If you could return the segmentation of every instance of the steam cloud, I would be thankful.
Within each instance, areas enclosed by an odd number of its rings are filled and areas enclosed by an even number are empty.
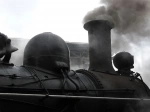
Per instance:
[[[92,20],[107,20],[114,23],[115,27],[112,31],[112,54],[116,53],[120,51],[127,51],[134,55],[135,63],[135,71],[136,71],[140,72],[145,82],[150,86],[149,79],[150,81],[150,75],[149,77],[150,69],[149,71],[150,63],[150,53],[149,55],[150,49],[150,26],[149,28],[150,23],[149,19],[150,13],[150,1],[148,0],[102,0],[99,2],[103,4],[103,6],[98,7],[91,11],[87,13],[83,20],[83,23],[85,23]]]

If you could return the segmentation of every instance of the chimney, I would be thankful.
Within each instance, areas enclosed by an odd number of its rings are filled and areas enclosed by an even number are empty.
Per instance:
[[[109,73],[115,74],[115,71],[112,66],[111,53],[111,37],[110,39],[111,30],[114,26],[114,24],[106,20],[95,20],[88,22],[84,24],[84,28],[88,31],[89,47],[89,62],[90,60],[89,70],[94,71],[104,72]]]

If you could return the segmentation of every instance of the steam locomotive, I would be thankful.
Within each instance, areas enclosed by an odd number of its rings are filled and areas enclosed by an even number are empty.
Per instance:
[[[6,37],[8,36],[1,34],[0,37],[0,59],[1,57],[0,66],[0,112],[58,112],[146,112],[150,111],[150,93],[149,89],[142,79],[139,73],[135,73],[130,70],[133,68],[134,61],[132,55],[126,52],[119,53],[113,58],[114,64],[118,69],[116,72],[112,66],[111,49],[111,40],[110,35],[113,25],[111,22],[104,20],[93,20],[95,21],[90,21],[83,26],[88,31],[89,39],[89,61],[90,65],[88,70],[81,69],[74,71],[70,69],[70,61],[69,50],[67,45],[63,39],[56,35],[50,32],[41,33],[33,37],[27,44],[25,48],[24,53],[23,65],[18,67],[11,63],[9,61],[11,57],[11,53],[18,49],[11,45],[11,40]]]

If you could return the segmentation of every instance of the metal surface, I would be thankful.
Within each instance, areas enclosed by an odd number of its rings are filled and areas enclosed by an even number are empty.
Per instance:
[[[61,94],[61,93],[65,94],[72,93],[70,94],[86,95],[96,96],[96,91],[87,91],[90,90],[95,90],[96,88],[94,84],[91,80],[90,78],[83,74],[77,74],[71,70],[68,74],[69,77],[78,85],[79,89],[77,92],[76,87],[67,77],[64,87],[62,86],[64,82],[64,78],[63,77],[59,77],[55,74],[47,72],[40,71],[32,68],[26,67],[19,67],[11,65],[0,64],[0,92],[9,92],[30,93],[34,93],[36,92],[41,93],[45,92],[43,93],[50,94],[46,91],[50,91],[50,93]],[[59,74],[62,75],[62,74],[63,73]],[[40,85],[43,84],[43,86]]]
[[[63,95],[51,95],[37,94],[26,94],[12,93],[0,93],[0,96],[13,96],[11,97],[16,96],[20,96],[25,97],[25,96],[40,97],[52,98],[56,98],[71,99],[88,99],[103,100],[121,100],[136,101],[150,101],[150,99],[146,98],[126,98],[112,97],[98,97],[84,96],[77,96]]]
[[[99,71],[111,73],[115,73],[115,72],[112,66],[111,57],[111,43],[110,32],[113,26],[113,24],[108,21],[102,20],[93,20],[95,21],[91,21],[85,24],[84,27],[87,31],[88,29],[89,43],[89,59],[90,63],[89,70]]]
[[[57,62],[63,63],[67,65],[68,70],[70,69],[69,52],[68,48],[65,42],[58,36],[52,33],[48,32],[47,32],[45,33],[44,33],[37,35],[30,40],[26,46],[24,53],[24,57],[23,64],[25,66],[32,67],[38,69],[42,69],[46,71],[50,71],[56,73],[56,74],[60,74],[60,69],[58,65],[57,66]]]
[[[134,68],[133,64],[134,66],[134,59],[132,58],[134,58],[130,53],[126,52],[120,52],[116,54],[113,58],[113,62],[116,68],[120,69],[118,70],[129,69]]]

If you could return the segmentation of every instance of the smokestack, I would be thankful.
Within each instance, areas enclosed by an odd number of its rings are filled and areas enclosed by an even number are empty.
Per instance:
[[[93,20],[95,21],[90,21],[84,24],[84,28],[88,31],[89,45],[89,62],[90,60],[89,70],[93,71],[97,71],[104,72],[112,73],[114,74],[115,72],[112,66],[111,53],[111,40],[110,35],[111,30],[114,26],[114,24],[108,21],[104,20]]]

